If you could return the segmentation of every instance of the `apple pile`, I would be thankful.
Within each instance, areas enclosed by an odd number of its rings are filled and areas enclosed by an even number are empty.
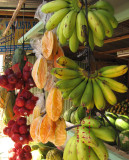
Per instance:
[[[36,102],[38,99],[38,97],[34,96],[30,91],[23,89],[25,90],[23,90],[20,92],[19,92],[15,102],[15,104],[13,108],[13,111],[17,117],[20,116],[28,116],[33,113],[33,110],[35,106]]]
[[[31,148],[29,145],[24,145],[23,148],[21,143],[15,143],[14,146],[14,148],[11,148],[8,152],[8,159],[11,160],[31,160],[32,159]]]

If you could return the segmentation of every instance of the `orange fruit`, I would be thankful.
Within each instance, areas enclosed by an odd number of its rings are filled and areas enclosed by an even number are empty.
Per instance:
[[[57,68],[63,68],[63,67],[59,65],[56,61],[59,57],[64,56],[64,53],[61,47],[62,46],[58,46],[58,49],[55,55],[54,56],[54,67]]]
[[[62,95],[60,90],[54,87],[50,90],[50,91],[47,97],[46,102],[46,111],[49,117],[52,121],[56,121],[58,120],[60,116],[62,111],[63,105]]]
[[[66,124],[64,118],[59,118],[57,122],[56,122],[55,137],[55,145],[57,146],[61,146],[65,143],[67,136],[66,128]]]
[[[39,57],[34,64],[32,71],[32,76],[35,83],[38,88],[40,89],[44,88],[45,85],[47,80],[47,62],[45,58],[41,57]]]
[[[40,134],[39,132],[40,136],[40,139],[42,143],[47,143],[48,142],[48,138],[53,134],[53,129],[54,125],[53,121],[49,118],[47,114],[46,114],[43,119],[40,127]]]

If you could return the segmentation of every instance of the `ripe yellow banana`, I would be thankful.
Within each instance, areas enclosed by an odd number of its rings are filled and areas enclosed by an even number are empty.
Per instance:
[[[127,92],[128,88],[123,84],[119,82],[116,81],[116,80],[109,78],[104,77],[100,77],[98,78],[106,83],[104,84],[106,84],[113,90],[120,93],[124,93]]]
[[[71,10],[66,16],[63,28],[63,34],[66,39],[68,39],[72,36],[75,26],[76,22],[77,12],[75,10]]]
[[[99,47],[102,47],[104,44],[104,40],[100,40],[95,36],[97,35],[93,34],[94,44]]]
[[[92,31],[93,31],[93,35],[94,33],[95,35],[99,40],[103,40],[105,37],[105,33],[104,28],[101,22],[98,17],[93,13],[95,12],[89,11],[88,12],[88,19],[89,25]]]
[[[60,9],[60,10],[55,12],[50,18],[47,22],[46,24],[46,28],[47,30],[51,30],[55,28],[61,21],[66,15],[70,10],[69,8],[63,8],[65,9]]]
[[[117,99],[115,95],[112,90],[111,90],[109,86],[108,86],[102,81],[98,79],[96,79],[97,82],[102,91],[105,98],[108,102],[109,104],[114,105],[117,103]]]
[[[87,155],[89,155],[89,159],[87,160],[100,160],[96,154],[90,146],[89,150],[89,154]]]
[[[93,87],[93,96],[95,105],[98,110],[102,110],[105,109],[105,101],[104,96],[101,89],[97,83],[95,79],[92,79]]]
[[[69,7],[69,3],[65,2],[67,1],[60,0],[62,1],[52,1],[47,3],[42,6],[41,11],[44,13],[50,13],[55,12],[61,9]]]
[[[94,107],[94,101],[92,96],[92,99],[90,103],[88,103],[90,104],[86,106],[87,110],[89,110],[89,111],[93,109]]]

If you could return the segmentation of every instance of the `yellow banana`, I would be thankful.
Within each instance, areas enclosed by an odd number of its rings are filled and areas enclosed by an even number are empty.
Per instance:
[[[100,160],[96,154],[90,146],[89,150],[89,154],[87,155],[89,155],[89,159],[87,160]]]
[[[69,46],[70,50],[74,53],[77,52],[77,51],[79,47],[79,41],[77,36],[77,32],[76,27],[75,25],[73,32],[73,33],[69,40]]]
[[[109,157],[107,149],[102,140],[98,139],[97,138],[98,147],[92,147],[92,148],[100,160],[108,160],[108,156]]]
[[[86,29],[87,25],[87,24],[85,16],[83,11],[82,10],[78,13],[76,23],[77,36],[80,42],[82,43],[86,42],[86,33],[87,27]]]
[[[94,101],[92,96],[92,99],[90,103],[88,103],[90,104],[86,106],[87,110],[89,110],[89,111],[93,109],[94,107]]]
[[[75,26],[76,22],[77,12],[75,10],[71,10],[66,16],[63,28],[63,34],[66,39],[68,39],[72,36]]]
[[[61,79],[73,79],[79,77],[80,77],[80,72],[78,71],[72,70],[65,68],[54,68],[51,70],[51,74],[55,76],[56,78]]]
[[[60,24],[62,23],[59,23],[57,27],[57,28],[56,32],[58,37],[59,37],[59,32]]]
[[[99,110],[101,110],[105,109],[105,100],[101,89],[97,83],[95,79],[92,79],[93,87],[93,96],[96,108]]]
[[[50,13],[55,12],[61,9],[69,7],[69,3],[66,3],[68,2],[61,0],[63,1],[52,1],[47,3],[42,6],[41,11],[44,13]]]
[[[113,90],[120,93],[124,93],[127,92],[128,88],[123,84],[119,82],[116,81],[116,80],[109,78],[104,77],[100,77],[98,78],[106,83],[104,84],[106,84]]]
[[[102,47],[104,44],[104,40],[100,40],[95,36],[97,35],[93,34],[94,44],[99,47]]]
[[[67,57],[63,56],[62,56],[58,58],[57,61],[58,64],[64,67],[75,70],[79,70],[80,66],[73,60]]]
[[[46,28],[47,30],[51,30],[55,28],[62,20],[70,10],[69,8],[63,8],[65,9],[60,9],[60,10],[55,12],[50,18],[47,22],[46,24]]]
[[[115,95],[112,90],[111,90],[109,86],[108,86],[102,81],[98,79],[96,79],[97,82],[103,93],[105,98],[108,102],[109,104],[114,105],[117,103],[117,99]]]
[[[98,17],[93,13],[95,12],[89,11],[88,12],[88,19],[89,25],[92,31],[93,31],[93,35],[94,33],[95,35],[99,40],[103,40],[105,37],[105,33],[104,28],[101,22]]]

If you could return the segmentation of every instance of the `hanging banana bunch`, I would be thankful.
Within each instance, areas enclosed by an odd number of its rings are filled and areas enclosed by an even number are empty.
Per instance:
[[[63,45],[67,43],[68,40],[69,44],[69,47],[72,52],[77,52],[79,46],[79,42],[85,45],[87,41],[89,41],[89,45],[93,51],[95,45],[96,46],[102,47],[104,43],[104,40],[105,36],[108,37],[112,37],[113,33],[113,30],[117,27],[118,23],[115,17],[114,16],[114,9],[110,3],[104,0],[100,0],[95,3],[94,5],[88,6],[88,25],[87,25],[85,12],[85,3],[81,4],[82,3],[78,0],[54,0],[43,5],[41,9],[42,13],[50,13],[54,12],[54,13],[47,22],[46,24],[46,28],[47,30],[51,30],[57,27],[57,33],[59,40],[59,42]],[[86,38],[86,34],[90,36],[88,36],[88,40]]]

